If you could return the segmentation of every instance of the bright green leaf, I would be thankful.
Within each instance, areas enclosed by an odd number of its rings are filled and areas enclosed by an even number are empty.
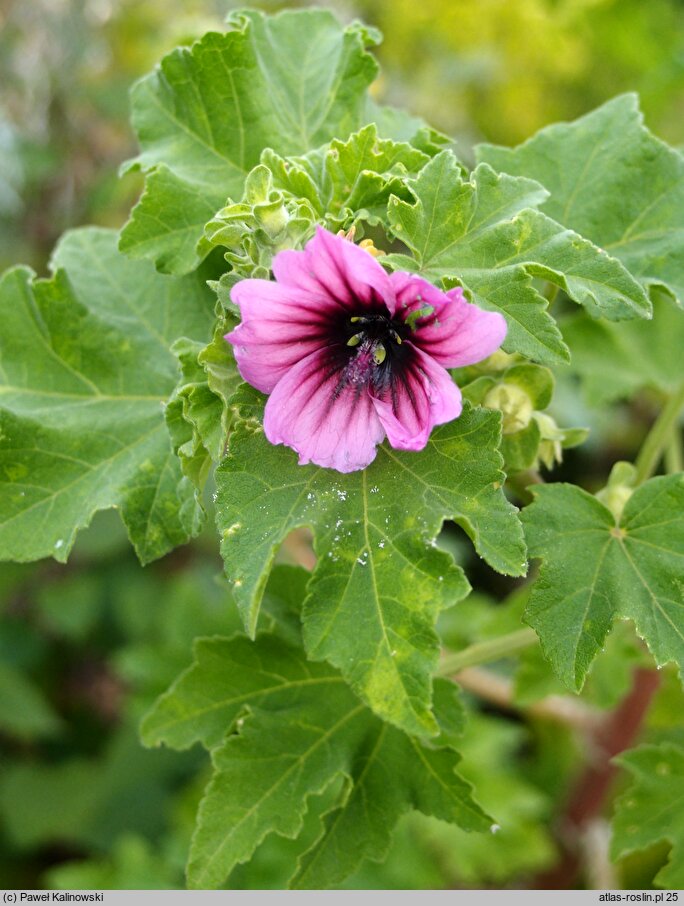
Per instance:
[[[296,197],[307,196],[321,217],[326,217],[327,229],[336,230],[348,225],[355,219],[363,219],[374,225],[384,218],[391,194],[411,198],[405,186],[406,178],[419,172],[429,159],[427,155],[404,142],[397,142],[379,137],[376,125],[370,124],[351,136],[347,141],[333,140],[328,147],[297,158],[284,159],[269,151],[264,152],[263,160],[274,174],[276,187],[287,190]]]
[[[644,126],[636,94],[627,94],[616,98],[570,124],[562,123],[544,128],[531,139],[514,149],[483,145],[477,149],[478,159],[501,171],[538,180],[549,190],[550,196],[542,208],[548,215],[591,240],[616,257],[647,287],[664,288],[681,301],[684,297],[684,157],[657,138]]]
[[[534,487],[535,500],[522,514],[530,555],[543,560],[524,618],[539,634],[544,651],[563,683],[576,690],[581,689],[589,666],[601,648],[615,618],[630,618],[659,665],[674,661],[684,674],[684,604],[682,577],[684,566],[684,474],[653,478],[637,489],[627,501],[619,522],[602,502],[574,485],[560,484]]]
[[[408,174],[417,174],[430,157],[405,143],[380,138],[375,124],[369,124],[344,142],[337,139],[300,157],[282,157],[270,148],[263,151],[260,164],[247,175],[241,202],[231,202],[216,213],[206,226],[200,249],[223,247],[227,249],[225,256],[232,269],[231,276],[269,278],[273,256],[282,250],[302,247],[313,234],[317,222],[334,232],[353,227],[361,239],[362,221],[374,225],[386,221],[387,203],[392,194],[406,199],[411,196],[405,184]]]
[[[430,676],[438,657],[438,641],[433,627],[439,611],[463,597],[469,587],[459,567],[432,543],[446,518],[455,519],[471,537],[478,552],[498,571],[519,576],[525,569],[524,550],[515,511],[502,494],[501,458],[498,451],[500,419],[495,413],[467,408],[459,419],[434,431],[425,451],[415,454],[380,446],[376,460],[365,470],[345,475],[313,466],[300,466],[293,451],[267,443],[261,427],[259,396],[246,387],[244,415],[251,411],[255,417],[234,428],[227,457],[217,471],[217,523],[222,536],[222,552],[236,599],[250,634],[255,632],[261,596],[276,549],[291,529],[304,525],[313,527],[318,558],[303,611],[305,645],[311,657],[324,658],[339,668],[358,694],[382,717],[414,733],[434,733],[436,728],[430,712]]]
[[[51,555],[64,562],[78,530],[88,524],[96,510],[118,506],[141,561],[150,561],[187,540],[198,528],[198,513],[191,484],[183,479],[164,425],[163,405],[177,380],[176,362],[168,347],[179,334],[200,339],[209,333],[212,318],[211,295],[200,274],[182,279],[160,277],[149,264],[129,261],[116,251],[116,235],[108,230],[86,229],[68,233],[53,257],[54,278],[36,281],[25,267],[8,271],[0,284],[2,313],[0,395],[0,558],[30,560]]]
[[[684,749],[667,741],[657,745],[644,745],[618,756],[616,761],[633,775],[634,781],[617,801],[613,825],[613,838],[611,844],[611,855],[616,859],[635,851],[648,848],[658,841],[668,841],[672,846],[669,862],[656,876],[656,883],[667,889],[684,889]]]
[[[452,153],[444,151],[430,161],[415,181],[409,181],[415,203],[392,199],[389,210],[390,227],[397,236],[415,256],[391,255],[387,261],[394,267],[415,270],[435,282],[443,281],[446,286],[463,285],[483,308],[500,311],[506,318],[510,329],[504,348],[550,364],[568,359],[568,351],[553,320],[546,310],[548,302],[533,288],[532,277],[541,277],[561,287],[575,300],[593,313],[614,319],[644,316],[650,308],[642,289],[617,260],[608,257],[589,242],[533,209],[548,196],[542,186],[531,180],[496,173],[486,165],[480,165],[466,182]]]
[[[142,151],[131,165],[147,173],[146,190],[121,235],[121,249],[134,257],[151,257],[160,269],[172,273],[186,273],[200,262],[195,248],[206,223],[228,198],[240,198],[246,174],[258,163],[261,152],[266,146],[286,155],[301,153],[337,137],[347,136],[364,123],[366,115],[366,89],[375,76],[378,67],[364,47],[376,38],[357,24],[343,30],[331,13],[321,10],[288,11],[269,18],[253,10],[235,14],[231,22],[235,29],[224,34],[210,33],[190,48],[178,48],[162,60],[161,67],[135,85],[132,95],[133,121]]]
[[[177,356],[182,373],[177,387],[165,409],[166,421],[174,450],[180,459],[183,472],[199,489],[203,487],[212,465],[222,457],[227,439],[230,420],[228,401],[241,381],[233,355],[223,337],[236,323],[230,314],[218,319],[212,340],[208,345],[181,337],[172,347],[172,352]]]

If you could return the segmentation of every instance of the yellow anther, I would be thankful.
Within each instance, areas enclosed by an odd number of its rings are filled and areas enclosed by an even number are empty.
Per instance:
[[[352,347],[356,346],[360,344],[363,338],[364,334],[363,333],[359,333],[354,335],[348,340],[346,345]]]
[[[359,243],[359,247],[365,250],[375,258],[384,256],[386,252],[380,249],[376,248],[372,239],[368,238],[363,240]]]
[[[380,342],[374,349],[373,354],[374,361],[378,365],[382,364],[385,360],[387,354],[385,346]]]
[[[338,236],[352,242],[354,241],[356,230],[356,225],[352,225],[348,231],[341,229],[337,232],[337,236]]]

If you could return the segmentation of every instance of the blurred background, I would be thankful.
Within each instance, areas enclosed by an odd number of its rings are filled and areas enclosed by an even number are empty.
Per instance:
[[[220,564],[211,529],[198,542],[143,570],[136,564],[115,514],[105,513],[84,533],[69,564],[0,565],[0,878],[4,887],[182,887],[184,858],[207,766],[201,754],[142,750],[135,729],[144,710],[189,661],[193,637],[238,629],[237,614],[219,577]],[[361,0],[328,4],[344,22],[359,16],[386,36],[378,51],[383,73],[375,88],[378,99],[411,109],[457,139],[465,159],[475,141],[516,144],[547,123],[578,116],[621,91],[639,91],[650,128],[677,147],[684,142],[684,2],[677,0]],[[162,0],[0,0],[0,269],[21,260],[43,274],[53,243],[64,229],[86,223],[121,226],[142,185],[136,174],[119,181],[117,166],[136,150],[128,122],[128,87],[170,49],[220,25],[228,10],[245,5],[207,0],[186,0],[172,9]],[[569,731],[521,722],[487,708],[471,720],[464,744],[464,774],[475,782],[484,807],[505,803],[501,834],[475,838],[422,817],[406,817],[385,867],[369,865],[348,884],[358,887],[524,886],[533,883],[558,857],[552,821],[573,778],[575,742]],[[568,455],[561,474],[588,487],[606,477],[609,462],[632,456],[654,411],[648,392],[633,404],[615,407],[609,420],[588,409],[569,383],[560,385],[559,404],[563,422],[593,427],[591,446]],[[254,862],[233,872],[231,887],[282,886],[298,845],[274,839],[261,847]],[[618,880],[628,886],[648,886],[667,852],[657,847],[622,863]],[[646,732],[654,739],[682,707],[680,688],[666,677]],[[470,576],[496,599],[509,592],[493,575]],[[616,693],[608,694],[598,692],[598,705],[611,706]],[[455,537],[450,544],[460,558],[469,556]],[[272,12],[284,4],[251,4]]]

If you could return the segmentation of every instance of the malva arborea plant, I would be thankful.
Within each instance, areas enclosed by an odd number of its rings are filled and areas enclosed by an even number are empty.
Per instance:
[[[192,888],[256,885],[263,844],[291,887],[330,888],[386,856],[398,818],[410,811],[432,817],[439,852],[456,854],[461,878],[512,885],[559,864],[567,887],[590,883],[580,861],[592,821],[612,822],[610,856],[618,873],[623,855],[664,841],[654,884],[684,887],[684,822],[667,805],[684,786],[681,710],[684,655],[684,493],[680,426],[684,396],[679,351],[684,341],[684,159],[645,127],[635,95],[622,95],[573,122],[549,126],[516,149],[482,144],[469,153],[418,118],[370,99],[378,67],[368,46],[379,36],[358,23],[343,28],[330,12],[309,9],[270,17],[247,10],[192,45],[174,51],[131,91],[140,155],[126,167],[144,173],[145,189],[121,231],[84,227],[67,233],[54,252],[47,280],[19,266],[1,278],[0,555],[10,560],[67,559],[77,536],[98,510],[117,507],[141,562],[158,559],[214,521],[225,571],[226,631],[196,641],[193,660],[147,713],[140,727],[143,745],[185,749],[197,742],[211,752],[211,778],[198,809],[186,871]],[[615,408],[639,397],[639,424],[613,464]],[[617,753],[623,797],[612,798],[610,755]],[[647,717],[659,685],[664,689],[655,733]],[[581,487],[570,481],[591,458],[591,475]],[[234,635],[228,615],[239,614],[245,632]]]
[[[298,452],[300,464],[311,463],[345,472],[366,468],[375,457],[377,444],[386,437],[392,448],[422,451],[433,427],[458,417],[462,411],[461,393],[446,369],[478,363],[500,346],[507,329],[502,314],[483,311],[466,301],[459,287],[445,293],[418,276],[398,271],[388,274],[368,251],[320,227],[302,251],[280,251],[271,262],[275,283],[261,279],[241,280],[230,293],[240,310],[242,323],[225,337],[233,344],[239,372],[246,381],[270,396],[264,411],[264,432],[271,444],[284,443]]]

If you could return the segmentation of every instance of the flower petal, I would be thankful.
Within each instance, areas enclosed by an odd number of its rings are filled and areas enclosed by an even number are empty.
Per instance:
[[[345,309],[357,308],[361,305],[377,309],[385,304],[392,315],[394,308],[394,295],[388,275],[371,254],[348,240],[317,226],[316,234],[302,251],[283,251],[277,254],[273,260],[272,267],[275,278],[281,285],[308,292],[315,297],[332,299]]]
[[[485,311],[465,300],[462,289],[458,287],[444,293],[420,277],[402,272],[395,272],[390,276],[397,299],[397,313],[405,319],[426,304],[434,308],[434,313],[415,322],[416,329],[411,341],[445,367],[458,367],[476,363],[487,357],[499,347],[505,338],[507,327],[504,317],[498,313]]]
[[[364,468],[376,457],[376,444],[382,441],[384,432],[371,399],[365,386],[349,383],[340,387],[341,369],[328,348],[311,354],[290,369],[277,384],[265,405],[264,428],[267,439],[274,444],[284,444],[298,451],[300,464],[313,463],[342,472],[349,472]]]
[[[375,408],[391,445],[397,449],[418,450],[424,449],[433,426],[450,421],[459,416],[462,410],[461,392],[446,370],[429,356],[417,348],[413,348],[411,356],[395,372],[386,390],[382,395],[373,398]]]
[[[243,378],[262,392],[270,393],[281,378],[291,366],[330,340],[330,306],[326,309],[325,301],[303,298],[291,289],[270,281],[258,279],[246,279],[235,285],[231,292],[231,299],[240,306],[242,322],[224,338],[232,344],[239,371]],[[333,308],[333,318],[338,309]]]

